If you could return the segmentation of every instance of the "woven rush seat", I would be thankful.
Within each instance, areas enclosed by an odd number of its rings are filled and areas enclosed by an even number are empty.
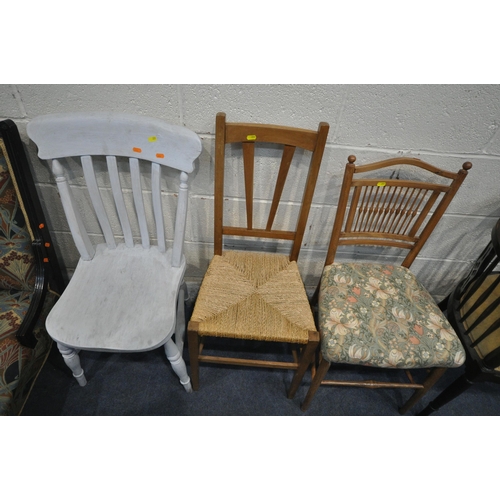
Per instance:
[[[237,252],[227,251],[220,256],[215,255],[210,264],[199,292],[191,320],[199,323],[199,335],[256,340],[274,341],[307,344],[310,332],[316,329],[309,303],[296,262],[290,261],[288,255],[251,252]]]
[[[354,263],[335,263],[324,268],[319,299],[319,318],[323,357],[330,362],[356,364],[379,367],[405,369],[435,367],[459,367],[465,360],[465,352],[457,335],[426,289],[421,285],[411,271],[401,266]]]

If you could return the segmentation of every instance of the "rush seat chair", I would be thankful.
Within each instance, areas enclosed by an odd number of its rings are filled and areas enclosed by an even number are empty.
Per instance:
[[[328,123],[320,123],[317,131],[274,125],[226,122],[226,114],[218,113],[216,120],[214,219],[214,254],[202,283],[188,327],[188,339],[191,374],[194,391],[199,388],[199,363],[213,363],[255,367],[290,369],[296,371],[288,392],[294,394],[306,370],[312,362],[319,338],[297,262],[329,129]],[[282,361],[244,353],[238,346],[250,342],[258,342],[266,348],[280,343],[290,348],[290,361]],[[304,173],[299,202],[293,205],[282,200],[287,177],[293,182],[299,171]],[[215,337],[234,344],[236,353],[232,356],[210,354],[206,351]],[[262,181],[254,172],[263,168],[265,183],[273,200],[268,203],[254,203],[258,196],[254,189],[258,182],[262,188]],[[230,184],[238,174],[243,178],[244,194],[239,198],[228,192]],[[265,241],[288,242],[291,248],[281,252],[267,250]],[[263,241],[263,247],[256,251],[238,248],[245,241]],[[232,237],[235,248],[224,250],[224,244]],[[270,172],[274,166],[276,172],[274,188]],[[299,151],[298,163],[294,163],[294,154]],[[231,157],[225,153],[230,150]]]

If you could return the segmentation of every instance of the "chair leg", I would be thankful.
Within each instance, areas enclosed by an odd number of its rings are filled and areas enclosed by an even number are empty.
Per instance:
[[[80,386],[84,387],[87,383],[84,371],[81,367],[80,361],[77,350],[71,348],[57,342],[57,346],[66,364],[71,370],[73,375],[77,381]]]
[[[449,295],[443,299],[438,305],[439,309],[443,312],[446,313],[448,305],[448,301],[450,300],[450,296]]]
[[[185,302],[187,301],[188,297],[187,285],[183,282],[179,290],[178,298],[177,317],[176,321],[175,338],[175,342],[180,352],[182,353],[184,348],[184,344],[186,328],[185,307],[186,307]]]
[[[419,401],[434,385],[442,376],[445,372],[447,368],[434,368],[426,379],[423,384],[423,388],[416,390],[407,402],[399,410],[399,414],[403,415]]]
[[[430,415],[455,398],[472,386],[474,381],[470,379],[467,373],[464,373],[432,401],[427,407],[417,414],[419,416],[425,416]]]
[[[321,384],[327,373],[330,367],[330,363],[321,357],[321,361],[317,369],[316,374],[312,381],[308,392],[301,406],[301,411],[306,411],[308,408],[314,395]]]
[[[189,322],[188,327],[188,344],[190,363],[190,368],[193,391],[197,391],[199,387],[199,337],[198,332],[196,326],[198,324]]]
[[[180,382],[188,393],[192,392],[192,388],[190,379],[188,375],[186,365],[179,350],[171,337],[164,346],[165,351],[167,358],[171,364],[173,371],[176,373],[180,380]]]
[[[299,387],[305,373],[308,368],[314,361],[314,356],[318,346],[319,342],[319,336],[317,332],[309,332],[309,341],[304,348],[299,361],[299,365],[296,371],[289,389],[288,396],[287,394],[288,399],[291,399],[295,396],[296,392]]]

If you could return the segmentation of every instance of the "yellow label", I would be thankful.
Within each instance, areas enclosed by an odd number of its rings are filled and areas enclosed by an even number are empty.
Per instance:
[[[379,187],[384,187],[386,184],[386,182],[378,182],[377,185]]]
[[[255,135],[248,135],[247,138],[247,140],[252,141],[256,140],[257,138],[257,136]]]
[[[148,138],[148,141],[151,142],[155,142],[157,141],[157,137],[156,136],[152,136]]]

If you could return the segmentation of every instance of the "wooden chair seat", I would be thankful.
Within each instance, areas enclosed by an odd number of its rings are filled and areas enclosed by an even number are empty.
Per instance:
[[[162,254],[157,247],[143,248],[139,245],[129,248],[121,244],[111,251],[104,243],[96,246],[96,252],[92,261],[80,260],[71,281],[60,299],[47,318],[46,326],[54,340],[78,349],[139,352],[153,349],[165,344],[174,329],[176,318],[177,303],[176,298],[181,285],[186,263],[179,267],[171,267],[171,249]],[[111,300],[119,290],[119,300]]]
[[[239,339],[273,341],[307,344],[310,330],[315,331],[314,319],[296,261],[290,261],[288,255],[253,252],[224,252],[222,256],[215,255],[209,266],[196,302],[191,321],[198,323],[198,334]]]

